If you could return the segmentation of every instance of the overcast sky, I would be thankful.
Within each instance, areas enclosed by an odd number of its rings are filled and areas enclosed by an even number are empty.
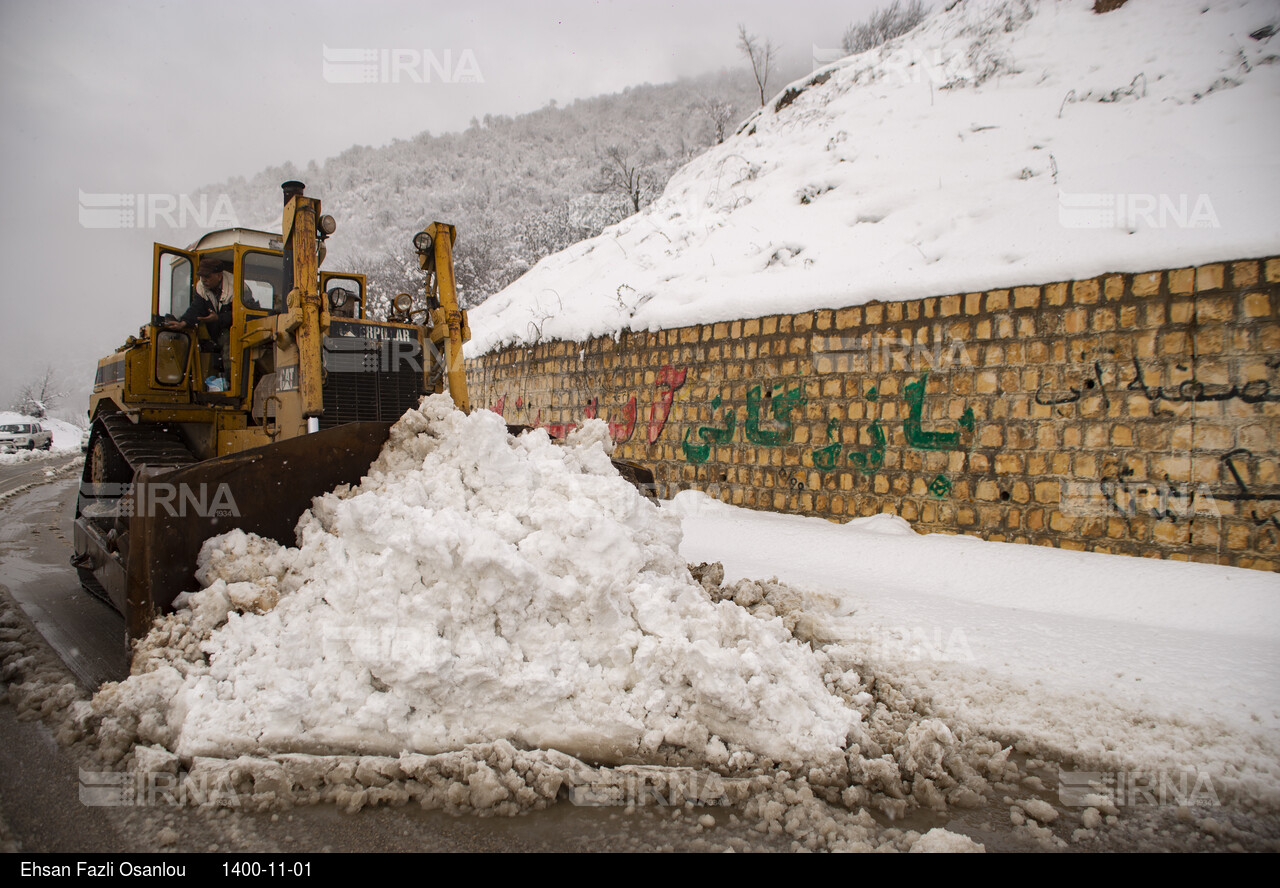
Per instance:
[[[8,282],[0,345],[0,398],[6,407],[18,385],[46,364],[67,367],[68,383],[81,385],[95,363],[147,320],[152,242],[166,240],[163,221],[149,230],[94,229],[81,223],[82,194],[184,194],[232,176],[250,176],[269,165],[322,161],[355,144],[377,146],[427,130],[436,133],[464,129],[474,115],[524,113],[545,105],[744,64],[735,44],[738,23],[782,45],[782,65],[796,76],[810,69],[814,50],[837,46],[844,27],[877,7],[875,0],[745,0],[684,3],[484,0],[469,2],[247,2],[0,0],[0,98],[4,111],[0,140],[5,211],[0,218],[0,241]]]

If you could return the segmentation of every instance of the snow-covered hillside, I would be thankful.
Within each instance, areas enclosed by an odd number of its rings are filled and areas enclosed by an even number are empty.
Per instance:
[[[1280,253],[1280,178],[1274,147],[1280,134],[1280,7],[1272,0],[1132,0],[1111,13],[1095,14],[1086,0],[961,0],[898,40],[824,68],[786,88],[729,140],[685,166],[653,205],[600,235],[546,259],[472,313],[472,356],[506,344],[541,338],[580,339],[628,328],[647,329],[1051,281]]]
[[[321,164],[272,166],[249,178],[219,183],[204,189],[210,196],[226,194],[240,223],[277,231],[280,224],[280,182],[300,178],[338,221],[339,235],[328,243],[329,268],[368,273],[372,290],[388,298],[403,290],[419,292],[421,285],[410,239],[424,225],[436,219],[456,225],[459,235],[454,270],[462,298],[475,305],[516,279],[541,258],[594,234],[631,211],[626,196],[596,189],[606,147],[623,146],[629,161],[643,169],[642,199],[646,204],[689,157],[715,142],[716,133],[706,105],[713,100],[733,110],[731,125],[754,109],[754,85],[744,71],[722,71],[665,84],[635,86],[617,94],[578,100],[560,107],[553,104],[515,117],[486,114],[463,132],[420,135],[379,147],[355,146]],[[191,230],[186,243],[204,232]]]

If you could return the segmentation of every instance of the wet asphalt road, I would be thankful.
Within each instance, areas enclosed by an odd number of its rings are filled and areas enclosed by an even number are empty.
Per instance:
[[[128,664],[125,650],[123,619],[111,606],[83,591],[69,560],[72,554],[72,526],[79,475],[79,459],[75,458],[15,466],[0,466],[0,491],[20,489],[23,485],[36,483],[32,488],[0,500],[0,581],[85,688],[94,689],[105,681],[119,680],[127,676]]]

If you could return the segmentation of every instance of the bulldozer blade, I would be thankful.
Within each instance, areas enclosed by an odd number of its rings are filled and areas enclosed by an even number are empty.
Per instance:
[[[392,422],[362,422],[342,425],[258,448],[177,468],[140,468],[134,477],[129,515],[127,561],[124,576],[103,575],[112,598],[119,602],[127,588],[126,627],[129,640],[145,637],[156,617],[171,610],[176,595],[200,588],[195,576],[199,552],[206,539],[236,529],[271,539],[283,545],[294,545],[296,523],[313,499],[343,484],[359,484],[387,440]],[[652,471],[637,464],[613,460],[618,472],[644,495],[656,503],[656,486]]]
[[[200,548],[208,538],[238,529],[272,539],[284,545],[294,545],[296,522],[315,498],[342,484],[358,484],[389,437],[390,422],[362,422],[348,424],[180,468],[141,468],[135,476],[129,527],[127,634],[131,640],[145,636],[155,618],[169,610],[178,593],[199,589],[194,573]]]
[[[630,483],[644,496],[655,504],[659,502],[657,492],[657,485],[653,471],[647,467],[631,462],[614,459],[612,464],[622,477]]]

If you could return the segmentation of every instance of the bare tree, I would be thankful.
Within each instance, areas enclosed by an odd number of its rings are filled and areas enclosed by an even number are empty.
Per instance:
[[[767,38],[762,45],[756,35],[748,35],[744,25],[739,24],[739,32],[738,47],[747,57],[752,65],[753,73],[758,87],[761,107],[765,104],[767,83],[773,67],[779,47]]]
[[[594,192],[599,194],[616,193],[625,195],[632,205],[634,212],[638,212],[652,191],[653,185],[653,178],[649,170],[639,161],[635,161],[619,146],[613,144],[600,153],[601,165],[596,178],[591,187]]]
[[[11,409],[21,414],[43,420],[67,393],[63,388],[52,366],[46,366],[39,377],[24,384],[20,389]]]
[[[718,98],[711,97],[703,100],[700,107],[703,112],[710,121],[715,134],[716,144],[722,144],[733,120],[733,105]]]

